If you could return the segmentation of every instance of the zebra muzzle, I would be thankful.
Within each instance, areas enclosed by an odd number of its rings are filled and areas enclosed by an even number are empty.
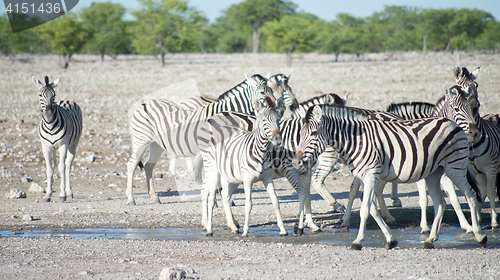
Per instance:
[[[304,163],[302,159],[303,157],[303,151],[299,150],[297,150],[294,157],[292,161],[292,163],[295,169],[300,170],[302,170],[304,166]]]

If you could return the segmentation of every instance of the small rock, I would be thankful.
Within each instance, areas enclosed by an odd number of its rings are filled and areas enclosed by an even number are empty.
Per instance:
[[[30,187],[29,192],[38,193],[45,193],[45,192],[44,188],[37,183],[33,182]]]
[[[21,180],[23,181],[21,182],[28,183],[33,182],[33,180],[31,176],[30,175],[26,175],[28,176],[24,176]]]
[[[180,269],[174,268],[164,267],[162,270],[159,277],[159,280],[166,280],[183,279],[186,277],[186,273],[185,271]]]
[[[12,199],[26,198],[27,197],[25,192],[18,189],[11,189],[11,191],[10,192],[5,194],[7,198]]]
[[[24,214],[22,218],[23,221],[32,221],[33,219],[33,217],[32,216],[28,214]]]

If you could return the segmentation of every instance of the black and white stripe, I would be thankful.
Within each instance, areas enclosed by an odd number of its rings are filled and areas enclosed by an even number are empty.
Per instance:
[[[212,225],[213,210],[215,199],[215,194],[220,181],[222,188],[221,195],[228,223],[234,232],[238,232],[229,204],[229,200],[239,184],[243,184],[245,192],[245,222],[243,230],[243,236],[248,236],[249,222],[249,215],[252,207],[251,194],[253,182],[261,181],[265,184],[274,206],[281,235],[288,235],[284,227],[274,187],[272,175],[268,167],[270,163],[268,153],[273,145],[280,146],[282,139],[279,124],[279,117],[270,98],[266,96],[264,105],[257,100],[254,106],[258,113],[254,124],[253,116],[230,112],[224,112],[209,118],[200,126],[197,138],[203,161],[205,176],[202,191],[202,208],[207,210],[206,230],[208,236],[213,236]],[[237,120],[233,117],[238,114]]]
[[[313,163],[329,143],[347,160],[347,164],[354,176],[360,178],[364,185],[363,201],[360,213],[361,219],[359,233],[353,244],[352,249],[361,249],[361,243],[363,239],[368,215],[370,213],[386,236],[387,248],[392,248],[397,245],[388,227],[381,218],[375,206],[374,189],[380,183],[392,182],[405,183],[416,182],[424,178],[434,203],[436,214],[430,235],[425,243],[425,247],[433,247],[432,243],[437,239],[444,208],[444,202],[439,184],[439,180],[444,172],[466,197],[470,207],[473,231],[477,240],[481,246],[486,246],[486,236],[482,235],[477,218],[476,201],[473,194],[479,199],[479,192],[472,177],[468,171],[468,139],[463,130],[454,123],[444,118],[429,118],[405,121],[388,121],[372,120],[352,108],[318,105],[309,110],[306,116],[306,123],[301,130],[300,141],[294,160],[294,166],[302,170]]]
[[[42,145],[42,151],[45,158],[47,170],[47,187],[44,201],[49,201],[52,193],[53,160],[55,164],[55,150],[59,150],[59,170],[61,178],[61,184],[59,197],[60,201],[65,201],[67,197],[73,198],[73,194],[70,185],[70,171],[82,130],[82,113],[80,108],[75,102],[64,100],[55,103],[55,93],[54,89],[58,84],[61,79],[57,79],[55,82],[49,83],[49,79],[46,75],[44,83],[34,77],[32,78],[33,82],[39,91],[39,96],[42,119],[39,126],[39,135]]]
[[[218,100],[194,111],[184,109],[173,102],[167,100],[155,99],[145,102],[134,111],[130,121],[130,129],[132,137],[132,154],[127,166],[127,189],[126,194],[128,199],[127,204],[135,204],[133,196],[133,174],[145,151],[149,146],[150,150],[149,157],[145,165],[146,177],[149,194],[156,203],[160,202],[154,190],[152,179],[153,168],[160,158],[165,149],[169,154],[184,157],[195,156],[199,151],[196,140],[199,126],[212,116],[223,111],[234,111],[251,114],[256,114],[252,104],[256,99],[261,101],[267,96],[271,97],[273,102],[277,103],[277,107],[282,107],[282,99],[275,100],[265,78],[259,75],[253,75],[241,83],[219,96]]]

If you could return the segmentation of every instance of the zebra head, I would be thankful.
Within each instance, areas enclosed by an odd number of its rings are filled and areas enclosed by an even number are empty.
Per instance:
[[[476,92],[478,87],[478,83],[475,81],[478,75],[481,65],[471,72],[467,69],[468,68],[458,66],[454,68],[454,75],[456,80],[456,84],[466,93],[470,93],[470,86],[473,85]]]
[[[264,98],[269,97],[272,103],[274,103],[274,107],[280,118],[282,117],[285,110],[284,104],[282,95],[280,98],[275,98],[273,91],[268,84],[268,79],[258,74],[253,75],[250,77],[245,74],[246,82],[251,89],[254,94],[252,94],[254,101],[256,97],[260,102],[265,104]]]
[[[39,92],[39,96],[41,111],[44,114],[48,112],[51,112],[53,108],[52,107],[55,102],[55,97],[56,95],[54,89],[59,84],[60,80],[60,78],[55,81],[51,83],[49,83],[49,79],[46,75],[45,78],[45,83],[43,83],[34,76],[33,75],[32,80],[35,86],[38,88]]]
[[[283,74],[275,74],[269,78],[268,85],[272,90],[275,98],[278,99],[281,97],[283,98],[284,108],[285,109],[284,113],[283,118],[286,119],[290,118],[293,112],[298,106],[298,102],[293,93],[291,88],[288,83],[290,77]]]
[[[293,166],[298,170],[310,169],[316,162],[319,155],[326,149],[327,141],[326,133],[322,125],[322,110],[320,106],[316,105],[309,108],[304,118],[305,122],[299,132],[300,138],[298,147],[297,147],[295,155],[292,161]]]
[[[254,107],[257,111],[256,129],[261,129],[266,138],[275,146],[281,145],[282,140],[282,136],[280,130],[279,122],[280,118],[275,110],[274,103],[270,97],[264,98],[264,103],[262,103],[258,100],[255,101]]]
[[[469,142],[473,143],[480,137],[480,133],[475,120],[473,111],[473,107],[466,97],[467,95],[458,85],[451,88],[444,87],[445,93],[445,100],[443,106],[439,112],[438,116],[446,117],[454,122],[462,128],[466,132]],[[474,85],[469,88],[469,97],[477,95],[472,93],[474,90]],[[474,102],[474,106],[478,109],[478,103]]]

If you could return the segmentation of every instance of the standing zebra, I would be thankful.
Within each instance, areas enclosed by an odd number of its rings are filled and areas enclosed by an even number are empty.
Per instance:
[[[291,88],[288,84],[290,77],[283,74],[275,74],[269,78],[268,84],[275,94],[275,97],[277,99],[282,96],[283,98],[283,103],[285,107],[285,111],[282,118],[287,119],[291,116],[298,106],[298,102],[293,93]],[[282,87],[282,93],[279,92],[278,87]]]
[[[59,151],[59,169],[61,180],[59,199],[63,203],[67,198],[73,198],[73,194],[70,185],[70,171],[82,130],[82,113],[80,108],[74,101],[61,100],[58,105],[55,101],[56,95],[54,89],[59,83],[61,79],[57,79],[55,82],[49,83],[49,78],[45,75],[45,84],[33,76],[32,81],[39,91],[40,108],[42,117],[39,127],[39,135],[42,146],[42,151],[46,161],[47,185],[46,193],[44,197],[44,202],[49,202],[52,192],[53,177],[55,162],[55,150]]]
[[[127,204],[135,204],[133,193],[133,175],[145,151],[149,146],[150,150],[149,157],[145,165],[146,179],[149,193],[154,203],[160,203],[159,199],[154,190],[152,177],[153,169],[164,150],[177,156],[188,157],[196,155],[199,151],[196,141],[198,128],[208,118],[220,112],[227,111],[236,111],[254,115],[253,100],[262,100],[269,95],[273,101],[278,103],[276,108],[282,108],[282,99],[275,101],[271,90],[267,85],[267,79],[257,74],[249,77],[244,81],[218,97],[218,101],[207,105],[194,111],[182,109],[179,105],[167,100],[155,99],[145,102],[134,111],[130,121],[130,127],[132,138],[132,154],[127,166]]]
[[[309,226],[315,232],[320,230],[314,223],[311,212],[310,188],[311,178],[311,170],[306,170],[299,172],[294,168],[292,162],[295,150],[298,145],[299,136],[299,132],[304,122],[303,116],[308,108],[316,104],[336,104],[341,106],[345,105],[346,100],[333,93],[330,93],[312,98],[299,104],[291,117],[285,120],[282,117],[280,124],[282,139],[281,146],[276,146],[269,152],[271,164],[272,177],[275,179],[286,177],[289,182],[297,193],[299,197],[299,222],[295,233],[301,236],[305,225]],[[225,112],[222,121],[230,123],[243,129],[252,130],[255,122],[255,117],[244,115],[237,113]],[[195,161],[195,173],[197,181],[201,181],[201,168],[203,164],[199,159]],[[207,216],[205,205],[202,208],[202,223],[205,227]],[[318,190],[316,191],[330,194],[323,184],[318,187],[325,189],[324,191]],[[228,221],[234,220],[234,217],[227,217]],[[321,161],[317,164],[320,166],[326,163]],[[232,227],[232,224],[228,222],[228,226]],[[326,162],[327,168],[331,166]],[[206,197],[202,200],[205,204]],[[306,223],[304,225],[304,214]]]
[[[478,87],[478,83],[474,80],[476,80],[480,70],[480,66],[475,69],[471,72],[467,69],[467,68],[458,66],[454,68],[454,74],[456,81],[456,85],[460,87],[464,92],[468,93],[469,92],[469,88],[472,84],[473,86],[476,91]]]
[[[433,248],[433,242],[437,240],[445,204],[439,185],[439,180],[444,172],[453,181],[466,197],[470,207],[473,231],[479,244],[484,247],[487,241],[486,236],[482,234],[477,219],[478,215],[475,201],[472,194],[476,193],[476,200],[481,199],[475,181],[467,169],[468,163],[468,139],[463,130],[454,123],[444,118],[429,118],[407,121],[390,121],[370,120],[367,116],[345,107],[318,105],[309,109],[306,115],[306,123],[301,130],[300,141],[294,160],[294,166],[300,170],[313,164],[329,143],[347,160],[347,164],[354,176],[360,178],[364,184],[363,200],[360,212],[361,221],[358,235],[352,245],[352,249],[362,249],[361,243],[364,238],[367,219],[370,213],[384,233],[387,243],[386,248],[393,248],[398,245],[385,222],[381,218],[375,206],[374,189],[379,183],[392,182],[410,183],[424,179],[434,201],[435,217],[430,235],[424,244],[424,248]]]
[[[249,217],[252,206],[251,195],[251,189],[254,182],[261,181],[265,184],[275,209],[277,217],[277,223],[280,228],[280,235],[288,235],[284,227],[273,183],[272,172],[268,169],[269,163],[268,149],[272,149],[272,145],[280,146],[282,138],[279,127],[279,117],[275,111],[273,101],[267,96],[262,105],[258,99],[254,100],[254,107],[257,112],[257,119],[250,132],[247,127],[240,128],[239,125],[234,125],[227,113],[218,114],[208,119],[204,124],[199,127],[198,138],[198,145],[201,151],[205,173],[205,178],[202,190],[203,202],[208,201],[208,214],[206,228],[208,237],[213,235],[212,226],[213,209],[217,187],[220,181],[222,188],[222,200],[226,214],[227,221],[233,232],[237,232],[239,228],[235,225],[229,202],[230,198],[239,184],[243,183],[245,192],[245,221],[242,236],[248,236],[249,222]]]

